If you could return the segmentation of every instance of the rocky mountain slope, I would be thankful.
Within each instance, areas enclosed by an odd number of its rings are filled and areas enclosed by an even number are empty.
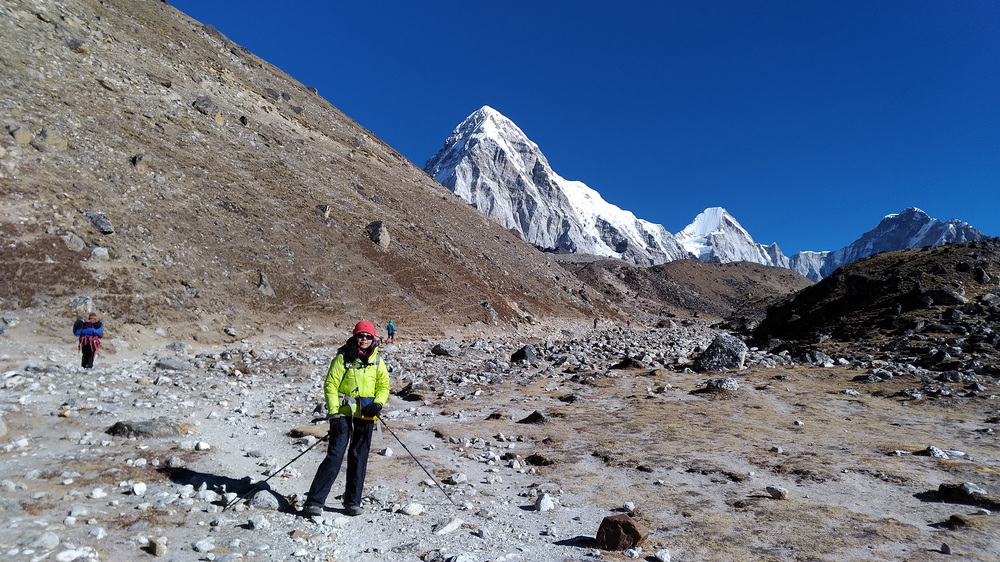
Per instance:
[[[838,270],[831,276],[799,292],[792,299],[771,308],[753,334],[760,345],[798,350],[816,348],[835,354],[848,347],[875,354],[891,351],[911,363],[938,371],[953,371],[969,376],[985,374],[1000,376],[1000,239],[988,239],[983,241],[887,252],[861,259]]]
[[[578,282],[517,236],[481,215],[308,88],[202,24],[160,1],[17,0],[0,4],[0,229],[6,242],[0,252],[0,307],[52,311],[51,329],[61,333],[81,309],[96,309],[114,334],[127,339],[159,326],[208,341],[227,341],[264,331],[320,323],[351,326],[362,315],[382,324],[393,318],[404,331],[434,332],[447,325],[482,330],[498,325],[529,325],[543,316],[585,317],[611,313]]]
[[[563,267],[572,271],[580,279],[603,294],[604,298],[635,321],[648,325],[658,325],[665,317],[682,316],[697,316],[726,320],[741,326],[751,325],[762,319],[768,307],[811,285],[811,281],[788,269],[749,262],[712,263],[691,259],[674,261],[650,267],[642,267],[619,260],[587,260],[575,261],[559,257]]]

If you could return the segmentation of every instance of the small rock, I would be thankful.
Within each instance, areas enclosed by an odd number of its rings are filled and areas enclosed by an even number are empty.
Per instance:
[[[418,503],[407,503],[400,509],[404,514],[414,516],[419,515],[426,512],[426,508],[422,504]]]
[[[152,554],[157,557],[161,557],[166,556],[167,552],[167,548],[165,543],[160,539],[151,539],[149,542],[149,549]]]
[[[99,262],[106,262],[110,260],[110,254],[108,249],[104,247],[95,247],[92,251],[90,261]]]
[[[739,384],[733,377],[728,377],[723,379],[711,379],[706,382],[705,387],[708,390],[721,390],[733,392],[739,389]]]
[[[102,212],[86,211],[85,214],[95,228],[102,234],[113,234],[115,230],[111,222]]]
[[[449,478],[445,480],[445,483],[455,485],[463,484],[468,482],[468,478],[466,474],[462,473],[453,473]]]
[[[262,509],[278,510],[280,508],[280,504],[278,500],[272,492],[268,490],[262,490],[255,493],[248,502],[248,505],[255,508]]]
[[[556,509],[556,502],[549,494],[545,493],[538,497],[535,502],[535,510],[540,512],[544,512],[551,511]]]
[[[519,421],[516,423],[527,424],[543,424],[547,422],[548,418],[540,411],[536,410],[533,413]]]
[[[452,532],[460,528],[463,522],[460,518],[455,518],[447,522],[442,522],[435,526],[434,534],[439,536],[447,534]]]
[[[191,363],[182,358],[175,356],[166,355],[157,359],[156,368],[160,369],[178,371],[186,371],[191,369],[192,367]]]
[[[789,496],[788,490],[784,488],[771,486],[767,486],[765,489],[768,494],[774,499],[783,500],[787,500]]]
[[[48,550],[56,548],[60,543],[59,537],[54,532],[48,531],[37,536],[28,542],[28,546]]]
[[[205,553],[209,552],[215,548],[215,546],[209,539],[203,539],[192,543],[192,548],[197,552],[201,552]]]

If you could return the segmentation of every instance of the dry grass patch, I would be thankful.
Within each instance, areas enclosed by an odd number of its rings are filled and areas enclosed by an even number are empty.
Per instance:
[[[860,545],[873,550],[901,544],[912,544],[920,536],[920,530],[891,518],[875,518],[836,508],[766,500],[745,504],[743,508],[723,512],[713,511],[695,514],[680,527],[660,530],[667,536],[664,542],[670,545],[671,551],[686,559],[713,560],[771,560],[775,561],[802,560],[857,560],[873,558],[855,558],[849,554]]]
[[[140,512],[137,516],[121,518],[115,522],[115,528],[125,530],[137,523],[145,521],[149,524],[144,528],[169,527],[184,527],[186,523],[185,517],[173,516],[169,515],[166,511],[151,509]]]
[[[53,502],[38,500],[21,500],[19,503],[27,515],[34,516],[38,516],[46,513],[60,506]]]

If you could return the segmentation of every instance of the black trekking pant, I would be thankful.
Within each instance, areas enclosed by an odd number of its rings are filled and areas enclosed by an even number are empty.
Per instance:
[[[346,416],[337,416],[330,419],[330,439],[327,454],[319,466],[306,498],[306,506],[324,506],[341,468],[345,454],[347,452],[347,470],[343,506],[348,507],[359,506],[362,498],[363,489],[374,426],[374,421]]]
[[[92,368],[96,351],[92,344],[83,344],[81,347],[82,355],[82,359],[81,366],[85,368]]]

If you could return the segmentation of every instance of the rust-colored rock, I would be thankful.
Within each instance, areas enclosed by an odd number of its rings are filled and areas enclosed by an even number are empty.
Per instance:
[[[637,522],[627,515],[608,516],[603,519],[596,536],[595,547],[603,550],[616,551],[622,551],[640,545],[648,538],[649,530],[643,525]]]

